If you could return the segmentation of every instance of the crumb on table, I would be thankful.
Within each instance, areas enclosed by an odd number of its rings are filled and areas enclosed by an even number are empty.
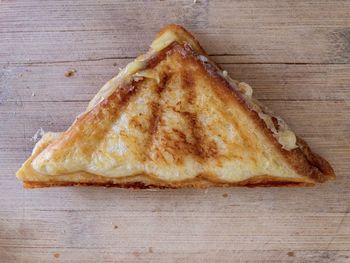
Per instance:
[[[72,76],[77,72],[76,69],[72,69],[67,71],[63,74],[67,77],[71,77]]]
[[[141,254],[141,252],[137,251],[135,251],[131,253],[136,257],[139,257]]]
[[[290,257],[293,257],[294,256],[294,252],[292,251],[291,251],[286,254]]]

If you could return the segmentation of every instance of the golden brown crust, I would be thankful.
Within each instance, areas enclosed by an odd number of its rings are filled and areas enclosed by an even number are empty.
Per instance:
[[[303,154],[305,157],[308,163],[311,168],[308,169],[309,174],[307,175],[312,178],[317,182],[324,182],[328,180],[334,180],[336,177],[333,169],[329,163],[324,159],[316,153],[312,152],[310,148],[305,141],[300,138],[298,138],[298,145],[300,145],[299,150],[301,151],[297,154]],[[304,172],[303,171],[303,166],[301,165],[298,166],[299,162],[297,161],[298,155],[297,157],[296,155],[294,160],[290,162],[292,164],[290,165],[295,165],[295,169],[300,169],[300,173]],[[305,173],[307,172],[304,169]]]
[[[206,185],[205,186],[197,184],[190,184],[171,186],[173,185],[165,185],[153,184],[147,185],[140,182],[132,183],[123,183],[125,184],[118,183],[114,184],[110,183],[100,184],[102,183],[78,183],[53,181],[51,182],[23,182],[23,186],[28,189],[38,188],[55,187],[78,186],[113,187],[121,188],[144,189],[154,189],[152,188],[161,189],[168,189],[191,188],[195,188],[200,189],[208,187],[251,187],[249,188],[258,187],[293,187],[312,186],[315,184],[300,182],[254,182],[247,184],[243,184],[235,183]]]
[[[235,183],[223,182],[212,182],[206,178],[202,178],[199,176],[193,179],[179,182],[172,182],[174,183],[156,181],[147,183],[141,182],[117,182],[113,180],[106,178],[104,182],[72,182],[58,181],[36,182],[27,181],[23,182],[24,188],[41,188],[59,186],[96,186],[111,187],[126,188],[145,189],[156,188],[163,189],[170,188],[174,189],[181,188],[206,188],[210,186],[217,187],[278,187],[285,186],[283,187],[304,186],[312,186],[315,184],[306,182],[294,181],[287,181],[283,178],[278,178],[267,176],[258,176],[239,182]]]
[[[71,175],[74,177],[78,177],[80,181],[76,182],[70,180],[72,177],[67,178],[63,175],[48,180],[49,176],[44,176],[42,181],[34,181],[24,180],[23,184],[25,188],[38,188],[58,186],[99,186],[110,187],[133,188],[145,189],[150,188],[180,188],[184,187],[205,188],[210,186],[221,187],[235,187],[240,186],[251,187],[264,186],[262,187],[273,186],[311,186],[315,184],[311,181],[307,181],[299,178],[285,180],[287,178],[266,175],[256,176],[240,182],[235,183],[231,183],[218,179],[217,177],[210,174],[201,174],[194,178],[175,182],[170,182],[164,181],[153,175],[149,174],[139,174],[116,178],[111,178],[84,172],[78,172]],[[32,161],[38,154],[55,140],[55,137],[46,134],[41,143],[31,157],[25,162],[24,167],[27,172],[36,173],[30,165]],[[24,173],[21,169],[19,173]]]
[[[146,68],[153,68],[168,55],[175,52],[181,55],[185,59],[200,66],[202,73],[208,77],[217,96],[234,107],[239,107],[254,121],[256,125],[266,136],[269,140],[285,159],[288,164],[299,174],[305,177],[301,179],[281,178],[266,175],[258,176],[236,183],[230,183],[218,180],[217,178],[210,175],[199,175],[192,179],[175,182],[165,182],[149,174],[138,175],[140,180],[130,180],[132,176],[117,178],[111,178],[89,174],[84,172],[75,173],[83,178],[78,182],[73,182],[65,180],[58,180],[34,181],[24,180],[24,186],[27,188],[33,188],[55,186],[76,186],[83,185],[131,188],[175,188],[188,187],[201,188],[211,186],[246,186],[250,187],[255,186],[310,186],[317,182],[323,182],[335,178],[334,171],[327,161],[311,151],[307,144],[302,140],[298,138],[299,148],[290,151],[283,149],[276,139],[271,131],[255,111],[251,110],[241,93],[220,74],[215,64],[209,60],[208,62],[203,61],[198,55],[207,55],[196,39],[187,31],[181,27],[176,25],[169,25],[160,31],[158,36],[167,30],[175,31],[179,34],[186,34],[186,37],[191,39],[197,46],[196,50],[202,51],[201,54],[196,53],[189,45],[174,43],[151,58],[147,63]],[[103,114],[117,118],[117,112],[125,103],[122,101],[116,103],[116,98],[127,98],[137,91],[137,85],[130,85],[118,90],[119,93],[114,92],[111,96],[105,99],[91,111],[79,117],[73,126],[80,127],[82,123],[86,121],[99,123],[104,118]],[[53,143],[46,146],[52,148],[64,145],[70,142],[74,135],[79,129],[70,129],[65,132],[66,136],[61,136]],[[115,103],[116,113],[109,112],[106,106],[112,103]],[[26,163],[28,167],[38,152],[29,159]],[[199,150],[198,155],[204,155],[207,153]],[[190,79],[184,79],[190,87]],[[124,92],[127,96],[121,96],[119,92]],[[104,136],[104,131],[100,131],[100,136]],[[102,125],[97,128],[106,129]],[[157,111],[155,108],[154,114],[155,116]]]

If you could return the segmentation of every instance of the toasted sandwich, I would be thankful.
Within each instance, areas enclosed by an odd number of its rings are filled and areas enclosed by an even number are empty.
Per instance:
[[[334,171],[328,162],[318,155],[312,152],[306,143],[295,134],[284,121],[259,103],[252,95],[253,91],[249,85],[232,79],[217,65],[208,56],[199,43],[188,31],[177,25],[168,25],[159,32],[147,53],[138,57],[130,63],[115,77],[106,83],[89,103],[86,109],[64,133],[46,133],[36,145],[30,157],[17,172],[17,176],[27,188],[82,185],[103,186],[113,186],[129,188],[167,188],[223,186],[309,186],[335,178]]]

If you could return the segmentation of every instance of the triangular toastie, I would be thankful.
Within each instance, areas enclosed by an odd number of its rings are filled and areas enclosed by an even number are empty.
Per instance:
[[[79,115],[69,129],[62,133],[46,133],[34,148],[32,155],[16,174],[27,188],[54,186],[87,185],[144,188],[156,187],[161,188],[224,186],[280,186],[309,185],[335,178],[333,170],[327,161],[311,151],[306,143],[295,135],[284,121],[270,112],[252,97],[252,88],[247,84],[233,80],[211,60],[195,38],[183,28],[177,25],[169,25],[160,31],[146,54],[138,57],[124,68],[116,77],[107,82],[90,102],[85,112]]]

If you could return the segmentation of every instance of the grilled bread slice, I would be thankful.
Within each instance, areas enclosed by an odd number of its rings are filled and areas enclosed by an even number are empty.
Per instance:
[[[311,151],[306,143],[295,135],[281,118],[275,116],[252,97],[252,90],[249,85],[233,80],[211,60],[195,38],[183,28],[177,25],[170,25],[160,30],[149,51],[132,62],[114,78],[105,84],[89,104],[85,112],[81,113],[68,130],[62,133],[47,133],[37,144],[31,156],[17,172],[17,176],[27,188],[55,186],[86,185],[146,188],[152,187],[166,188],[222,186],[279,186],[312,185],[335,178],[333,170],[327,161]]]

